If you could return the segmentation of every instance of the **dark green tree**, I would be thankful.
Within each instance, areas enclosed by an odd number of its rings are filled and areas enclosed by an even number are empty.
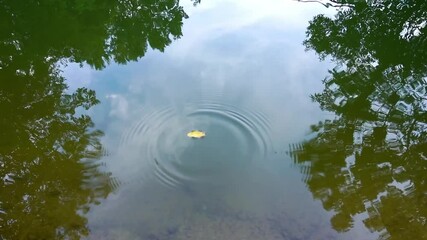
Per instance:
[[[109,61],[113,60],[119,63],[123,63],[136,60],[144,55],[148,47],[162,51],[174,40],[182,36],[182,22],[187,16],[177,0],[126,0],[122,1],[110,0],[105,1],[95,0],[82,0],[60,1],[56,0],[28,1],[2,1],[0,3],[0,51],[2,58],[6,58],[17,51],[23,51],[57,59],[67,59],[74,62],[86,63],[98,69],[103,68]]]
[[[354,122],[339,118],[335,120],[322,122],[312,127],[313,131],[317,133],[317,137],[309,141],[291,147],[290,152],[295,164],[301,169],[304,181],[314,197],[322,202],[324,208],[335,213],[331,220],[331,225],[339,232],[347,231],[353,227],[355,215],[362,214],[368,215],[363,220],[366,227],[371,231],[380,234],[380,239],[427,239],[426,219],[427,215],[427,181],[425,175],[427,169],[426,152],[425,148],[412,148],[407,150],[398,142],[385,141],[384,136],[386,128],[366,125],[356,128]]]
[[[330,1],[336,4],[346,4],[346,7],[340,7],[335,17],[331,18],[321,15],[316,16],[311,22],[307,30],[307,39],[303,42],[307,49],[315,50],[322,59],[329,57],[338,64],[330,72],[330,76],[324,79],[325,90],[312,96],[313,100],[319,103],[322,109],[336,113],[339,117],[353,121],[357,125],[368,122],[378,126],[398,128],[400,132],[401,143],[405,144],[407,148],[420,144],[426,140],[427,108],[427,36],[426,32],[427,2],[414,0],[404,2],[396,0],[342,1]]]
[[[97,159],[101,156],[102,150],[99,139],[103,132],[93,129],[93,123],[88,116],[75,114],[79,108],[88,109],[98,102],[93,91],[81,87],[73,93],[66,93],[66,84],[53,63],[43,58],[36,58],[32,55],[18,55],[8,65],[2,65],[0,87],[0,174],[2,178],[0,182],[0,238],[5,239],[77,239],[88,234],[84,213],[89,209],[90,205],[107,196],[110,191],[108,183],[109,174],[99,169]]]
[[[102,154],[102,147],[100,143],[101,131],[95,129],[91,118],[81,113],[99,102],[96,98],[94,91],[81,87],[74,92],[68,92],[65,80],[61,75],[60,66],[69,62],[86,63],[97,69],[104,68],[111,60],[121,64],[143,57],[148,47],[162,51],[174,40],[182,36],[182,22],[187,16],[177,0],[126,0],[122,1],[76,0],[6,1],[0,0],[0,217],[0,239],[77,239],[88,234],[87,221],[85,214],[91,206],[107,196],[111,191],[109,173],[100,170],[98,160]]]
[[[337,67],[330,71],[332,75],[324,80],[325,90],[321,93],[313,95],[313,99],[321,104],[322,109],[335,112],[339,115],[348,118],[375,121],[394,122],[398,124],[406,124],[408,129],[421,128],[412,121],[427,123],[426,105],[427,45],[425,22],[427,18],[427,2],[414,0],[403,2],[395,0],[384,1],[358,1],[350,7],[340,8],[334,19],[321,15],[317,16],[311,21],[307,31],[307,40],[303,41],[307,49],[315,50],[322,59],[330,57],[337,63]],[[410,121],[404,123],[403,119]]]
[[[316,198],[321,200],[325,208],[336,213],[330,221],[337,231],[346,231],[352,227],[354,216],[366,212],[368,216],[364,221],[367,228],[380,234],[380,239],[427,239],[427,178],[425,174],[427,167],[427,54],[427,36],[426,31],[427,1],[372,0],[337,1],[321,1],[324,5],[337,7],[337,14],[332,18],[322,15],[316,16],[310,23],[304,43],[308,50],[315,50],[322,59],[331,59],[337,64],[323,81],[325,86],[323,92],[312,95],[313,100],[319,103],[322,109],[336,114],[336,120],[322,122],[311,127],[318,135],[313,139],[291,149],[291,153],[295,161],[303,170],[305,182]]]

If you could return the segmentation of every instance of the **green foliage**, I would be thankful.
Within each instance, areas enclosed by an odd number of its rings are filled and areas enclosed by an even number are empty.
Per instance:
[[[367,121],[390,122],[403,126],[411,125],[414,120],[418,122],[416,127],[418,131],[424,131],[426,122],[424,118],[427,110],[426,100],[427,86],[427,40],[425,20],[427,16],[427,2],[413,0],[405,3],[395,0],[385,1],[361,1],[352,7],[340,8],[334,19],[321,15],[317,16],[311,21],[307,31],[307,39],[303,42],[307,48],[315,50],[323,60],[328,55],[337,63],[337,67],[330,71],[331,76],[324,80],[325,90],[321,93],[313,94],[312,99],[320,104],[322,109],[335,112],[339,116],[348,119],[358,119]]]
[[[426,133],[418,138],[419,141],[424,140],[422,144],[413,145],[408,148],[400,143],[398,138],[392,139],[385,137],[391,132],[390,127],[382,126],[373,126],[363,121],[350,121],[340,118],[333,121],[326,121],[312,127],[317,134],[315,138],[304,143],[299,147],[293,147],[290,151],[296,165],[300,167],[304,177],[304,181],[314,197],[322,202],[324,208],[335,213],[331,220],[332,226],[339,232],[349,231],[354,225],[354,219],[356,215],[361,214],[358,218],[363,217],[362,221],[369,230],[380,234],[380,239],[424,239],[427,235],[425,219],[427,215],[427,199],[425,195],[427,188],[427,182],[424,175],[427,170],[427,157]],[[400,129],[392,128],[397,134]]]
[[[62,63],[70,62],[86,63],[99,70],[110,62],[125,63],[136,60],[144,55],[148,47],[162,51],[174,40],[182,36],[182,22],[187,16],[177,0],[126,0],[122,1],[78,0],[0,1],[0,177],[0,239],[78,239],[89,234],[85,214],[92,204],[96,204],[110,193],[109,174],[100,170],[97,161],[102,155],[102,147],[99,139],[103,134],[100,130],[96,130],[89,116],[76,114],[79,109],[86,110],[99,103],[93,90],[79,88],[74,92],[70,93],[58,67]]]
[[[87,109],[98,103],[94,91],[82,88],[70,94],[65,91],[67,87],[54,62],[43,57],[18,53],[9,61],[0,62],[0,110],[1,114],[0,123],[0,174],[3,178],[0,182],[0,209],[2,213],[0,219],[1,230],[0,235],[1,239],[77,239],[88,234],[85,217],[78,212],[85,210],[100,197],[104,197],[109,194],[108,175],[97,168],[97,160],[101,155],[101,146],[99,139],[102,135],[101,131],[93,129],[94,125],[88,116],[76,115],[75,110],[80,107]],[[96,179],[106,179],[95,185],[89,185]]]
[[[372,0],[368,1],[346,2],[344,7],[340,6],[334,18],[319,15],[312,20],[307,30],[307,38],[304,43],[308,50],[315,50],[322,59],[331,58],[337,65],[323,82],[325,86],[323,92],[314,94],[311,98],[320,104],[321,109],[335,113],[337,117],[332,121],[326,121],[311,127],[317,136],[291,152],[296,164],[301,166],[307,175],[304,180],[316,199],[320,199],[327,210],[332,210],[337,213],[331,220],[332,226],[338,231],[346,231],[353,227],[353,218],[358,214],[365,213],[369,214],[363,221],[367,229],[380,233],[380,239],[425,239],[427,235],[427,205],[425,193],[427,189],[425,174],[427,167],[427,120],[427,36],[426,32],[427,2],[423,0],[400,1],[396,0]],[[345,4],[340,1],[328,1],[332,4]]]
[[[136,60],[144,55],[148,47],[162,51],[174,40],[182,36],[182,22],[187,16],[177,0],[130,0],[120,1],[78,0],[6,1],[0,0],[0,174],[2,178],[0,185],[0,239],[77,239],[88,234],[87,221],[83,214],[88,211],[91,204],[97,203],[99,198],[106,197],[111,190],[108,185],[109,174],[99,170],[97,160],[102,154],[102,147],[99,140],[103,132],[94,129],[94,125],[89,116],[75,114],[79,108],[86,110],[99,103],[93,90],[81,88],[72,93],[66,92],[67,86],[58,68],[59,63],[69,61],[88,64],[97,69],[101,69],[111,61],[122,63]]]
[[[104,1],[93,0],[89,1],[83,0],[60,1],[54,0],[34,1],[0,1],[0,50],[2,58],[6,58],[16,51],[37,54],[41,56],[50,57],[57,60],[66,58],[73,62],[86,63],[98,69],[102,68],[112,60],[122,64],[130,61],[134,61],[143,56],[147,50],[147,46],[162,51],[174,40],[182,36],[181,28],[183,19],[188,18],[177,0],[152,0],[148,1],[136,0],[116,1],[112,0]]]
[[[335,60],[345,64],[350,68],[368,64],[374,64],[379,66],[375,67],[381,71],[391,67],[400,65],[409,73],[415,72],[418,73],[427,71],[425,63],[426,57],[425,50],[427,46],[426,37],[425,20],[427,17],[427,3],[422,0],[414,0],[402,2],[395,0],[389,0],[377,1],[360,1],[352,7],[340,9],[333,20],[323,15],[316,16],[311,22],[307,30],[307,39],[304,43],[308,49],[312,49],[319,53],[321,57],[330,56]]]

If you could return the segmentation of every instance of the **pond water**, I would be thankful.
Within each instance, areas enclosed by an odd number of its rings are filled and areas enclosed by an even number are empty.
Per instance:
[[[10,100],[4,90],[1,108],[9,117],[3,117],[4,126],[15,120],[14,126],[4,133],[0,158],[3,179],[0,202],[0,239],[141,239],[158,240],[171,239],[402,239],[427,239],[425,176],[395,162],[397,158],[413,159],[421,170],[426,166],[422,148],[417,148],[414,156],[402,154],[409,148],[395,145],[404,132],[387,118],[387,144],[379,147],[367,139],[379,129],[378,119],[366,121],[358,125],[353,118],[339,118],[343,112],[323,112],[310,96],[324,90],[324,80],[335,66],[330,59],[322,61],[303,45],[309,23],[315,15],[324,14],[332,18],[338,9],[294,1],[240,1],[222,0],[202,2],[193,6],[193,2],[180,2],[188,18],[183,17],[182,33],[173,26],[170,31],[140,39],[136,29],[127,25],[104,41],[115,46],[108,49],[114,56],[108,64],[109,56],[101,54],[105,62],[98,62],[94,56],[100,51],[89,42],[77,52],[72,31],[69,46],[60,51],[32,49],[20,55],[32,59],[44,56],[38,65],[35,59],[27,66],[12,57],[19,67],[13,68],[3,59],[3,70],[19,77],[45,71],[49,84],[21,87],[3,84],[2,89],[12,89]],[[201,139],[189,138],[186,134],[193,130],[203,131],[207,135]],[[407,199],[413,204],[411,208],[398,207]],[[74,113],[87,114],[90,118],[73,118]],[[127,35],[129,42],[120,45],[120,36]],[[121,48],[130,48],[128,55],[118,53]],[[143,3],[134,9],[148,12]],[[55,67],[44,67],[51,57]],[[163,29],[153,19],[153,29]],[[17,51],[26,45],[14,42]],[[90,35],[97,31],[80,27]],[[91,7],[82,3],[82,13]],[[97,17],[91,13],[85,17],[93,20]],[[24,110],[34,108],[31,117]],[[68,90],[62,83],[61,77],[65,77]],[[132,55],[140,46],[143,52]],[[43,96],[57,96],[55,101]],[[347,143],[345,135],[355,140]],[[32,107],[39,101],[41,108]],[[22,164],[8,164],[22,160]],[[94,93],[101,103],[94,100]],[[107,31],[116,31],[114,26]]]
[[[309,98],[310,94],[321,90],[320,76],[326,75],[327,64],[320,64],[315,54],[304,52],[304,31],[312,15],[318,11],[325,12],[321,7],[288,2],[256,3],[225,1],[216,3],[204,3],[194,8],[188,5],[190,18],[184,22],[183,37],[168,47],[164,53],[149,51],[142,60],[122,66],[112,65],[100,72],[76,66],[65,70],[71,85],[79,79],[85,79],[87,87],[95,89],[102,102],[90,111],[95,124],[106,133],[102,141],[108,156],[104,157],[107,169],[112,172],[113,193],[89,213],[88,221],[93,239],[336,239],[360,237],[368,231],[360,230],[341,236],[332,229],[329,222],[330,214],[322,209],[319,202],[314,201],[301,180],[302,176],[287,153],[289,144],[303,140],[309,133],[307,126],[327,117]],[[206,135],[203,139],[190,139],[186,134],[193,129],[205,131]]]

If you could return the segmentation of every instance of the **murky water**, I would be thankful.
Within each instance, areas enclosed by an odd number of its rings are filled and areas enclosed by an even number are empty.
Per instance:
[[[416,21],[417,28],[402,19],[391,3],[385,7],[360,3],[349,4],[347,15],[333,15],[344,9],[294,1],[234,1],[222,0],[197,3],[170,1],[127,1],[98,4],[83,1],[75,5],[43,3],[10,3],[0,8],[0,41],[0,127],[0,239],[198,239],[427,239],[426,153],[425,96],[426,92],[425,55],[425,21]],[[417,2],[410,6],[398,5],[412,19],[423,19],[426,4]],[[199,139],[187,137],[191,130],[201,130],[207,135]],[[392,39],[379,45],[375,39]],[[320,62],[315,52],[328,60]],[[408,26],[404,32],[398,27]],[[415,59],[407,59],[408,52]]]

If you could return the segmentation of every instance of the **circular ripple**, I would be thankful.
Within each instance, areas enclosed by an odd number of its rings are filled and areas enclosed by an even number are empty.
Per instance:
[[[230,105],[208,102],[201,102],[197,104],[189,104],[179,109],[170,107],[161,109],[146,115],[136,124],[130,128],[123,136],[120,147],[130,158],[137,159],[135,168],[140,169],[137,174],[139,179],[151,176],[167,186],[175,188],[190,183],[226,184],[230,179],[237,178],[254,161],[261,161],[265,158],[271,144],[269,138],[269,126],[268,119],[260,113],[242,109]],[[194,129],[206,131],[207,136],[202,139],[192,139],[187,137],[186,133]]]

